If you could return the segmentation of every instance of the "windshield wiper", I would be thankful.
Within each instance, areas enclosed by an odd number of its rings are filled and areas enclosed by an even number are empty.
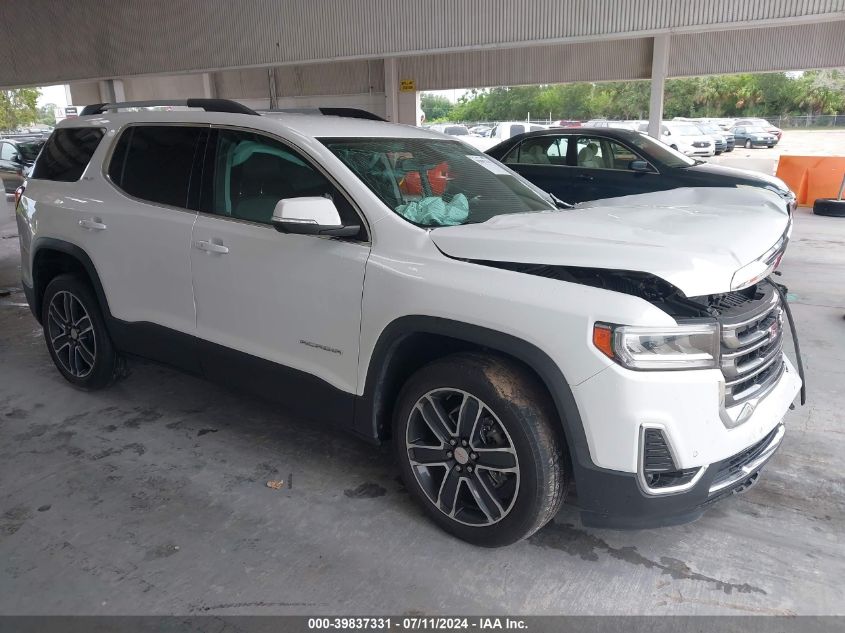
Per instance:
[[[573,204],[563,201],[553,194],[549,193],[549,196],[551,200],[555,205],[559,209],[572,209],[576,207]]]

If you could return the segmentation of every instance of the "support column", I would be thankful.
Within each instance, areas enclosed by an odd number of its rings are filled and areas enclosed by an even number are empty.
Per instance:
[[[662,34],[654,37],[651,79],[648,134],[654,138],[660,139],[661,124],[663,117],[663,109],[665,81],[667,75],[670,40],[670,34]]]
[[[126,101],[123,81],[120,79],[100,80],[99,83],[100,99],[105,103],[114,103]]]
[[[385,79],[384,83],[386,103],[386,117],[389,122],[399,123],[399,93],[400,87],[398,73],[398,62],[396,58],[384,58],[384,69]]]
[[[213,77],[211,73],[203,73],[202,76],[203,98],[214,98],[215,96],[214,82]]]

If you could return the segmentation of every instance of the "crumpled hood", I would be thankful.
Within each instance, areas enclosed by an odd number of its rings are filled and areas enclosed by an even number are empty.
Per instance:
[[[729,291],[734,272],[763,255],[787,230],[789,217],[782,199],[774,193],[761,189],[705,188],[683,188],[675,190],[628,196],[583,203],[570,210],[502,215],[483,223],[432,229],[429,236],[445,255],[461,259],[625,270],[651,273],[673,284],[689,297]]]

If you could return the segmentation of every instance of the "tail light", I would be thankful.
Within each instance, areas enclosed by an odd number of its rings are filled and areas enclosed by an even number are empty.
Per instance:
[[[25,190],[25,185],[20,185],[22,186],[17,187],[14,193],[14,207],[16,210]]]

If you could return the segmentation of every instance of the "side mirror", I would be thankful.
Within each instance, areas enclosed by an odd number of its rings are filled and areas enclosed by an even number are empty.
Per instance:
[[[650,172],[651,168],[647,161],[639,159],[636,159],[629,162],[628,168],[633,171],[642,172]]]
[[[343,226],[340,216],[332,200],[326,197],[302,197],[296,198],[282,199],[276,204],[272,218],[272,224],[277,231],[284,233],[341,237],[351,237],[357,235],[361,229],[359,225]]]

